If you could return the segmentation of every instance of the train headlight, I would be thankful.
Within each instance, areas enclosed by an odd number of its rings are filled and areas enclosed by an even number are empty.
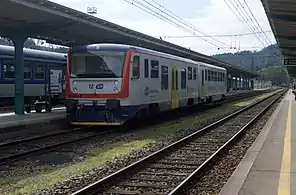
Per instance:
[[[120,83],[116,80],[115,82],[114,80],[114,84],[117,85]]]
[[[77,92],[77,88],[75,86],[73,89],[74,92]]]
[[[118,92],[118,88],[116,87],[114,87],[113,90],[114,92]]]
[[[75,85],[76,85],[76,81],[73,81],[72,84]]]

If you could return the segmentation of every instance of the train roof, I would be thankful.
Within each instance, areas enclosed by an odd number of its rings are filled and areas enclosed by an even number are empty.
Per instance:
[[[226,70],[225,68],[214,65],[209,64],[202,62],[195,61],[177,56],[165,53],[152,50],[140,47],[130,45],[118,44],[114,44],[104,43],[102,44],[96,44],[86,45],[76,46],[70,49],[71,52],[84,52],[88,50],[89,51],[99,51],[97,50],[104,51],[110,51],[125,52],[129,50],[133,50],[141,52],[147,52],[165,57],[171,58],[177,60],[195,64],[201,64],[209,67],[214,68],[221,70]]]
[[[61,61],[66,61],[67,59],[67,54],[59,53],[55,52],[43,51],[39,50],[31,49],[24,48],[23,50],[24,54],[24,58],[31,58],[44,60]],[[13,46],[10,46],[0,45],[0,55],[1,57],[5,56],[14,57],[14,50],[15,50]]]

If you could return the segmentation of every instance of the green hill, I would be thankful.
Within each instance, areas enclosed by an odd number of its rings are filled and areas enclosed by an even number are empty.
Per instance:
[[[264,80],[270,80],[273,84],[278,85],[288,82],[288,76],[286,70],[282,64],[282,57],[280,52],[276,44],[274,44],[263,49],[259,51],[243,51],[234,53],[234,54],[230,53],[226,53],[212,56],[215,58],[224,61],[228,62],[234,65],[239,66],[252,71],[253,70],[258,72],[262,74]]]
[[[281,54],[276,45],[272,45],[270,46],[265,48],[259,51],[243,51],[232,54],[233,53],[226,53],[212,56],[214,57],[214,58],[225,61],[237,66],[243,67],[249,70],[252,70],[252,61],[253,59],[254,70],[257,70],[271,66],[277,66],[281,65]]]

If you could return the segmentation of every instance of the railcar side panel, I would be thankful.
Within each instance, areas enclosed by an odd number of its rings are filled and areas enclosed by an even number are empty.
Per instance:
[[[140,48],[129,46],[110,44],[96,44],[73,49],[73,53],[70,52],[68,63],[69,63],[68,72],[67,96],[71,103],[67,104],[67,117],[72,124],[95,124],[100,125],[107,124],[121,124],[145,110],[146,112],[152,110],[164,111],[195,104],[202,102],[216,101],[220,100],[226,93],[225,83],[226,73],[225,69],[211,65],[181,58],[174,56]],[[122,63],[124,73],[116,74],[117,69],[112,68],[115,62],[110,61],[110,58],[105,58],[106,53],[111,56],[123,51],[126,53],[125,63]],[[88,68],[97,68],[94,66],[106,66],[104,72],[94,71],[80,70],[83,64],[92,61],[93,65]],[[82,56],[82,59],[77,60],[73,60],[74,55]],[[97,58],[87,59],[85,58],[89,55]],[[125,90],[124,96],[119,95]],[[98,75],[104,75],[99,78]]]

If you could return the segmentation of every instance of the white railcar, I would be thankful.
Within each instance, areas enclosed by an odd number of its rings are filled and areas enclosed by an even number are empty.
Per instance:
[[[200,103],[220,101],[225,97],[227,84],[226,81],[226,69],[212,65],[142,48],[127,45],[107,44],[96,44],[94,45],[82,46],[70,49],[68,63],[66,94],[67,100],[67,118],[72,124],[83,125],[119,125],[136,116],[144,117],[153,113],[192,105]]]

